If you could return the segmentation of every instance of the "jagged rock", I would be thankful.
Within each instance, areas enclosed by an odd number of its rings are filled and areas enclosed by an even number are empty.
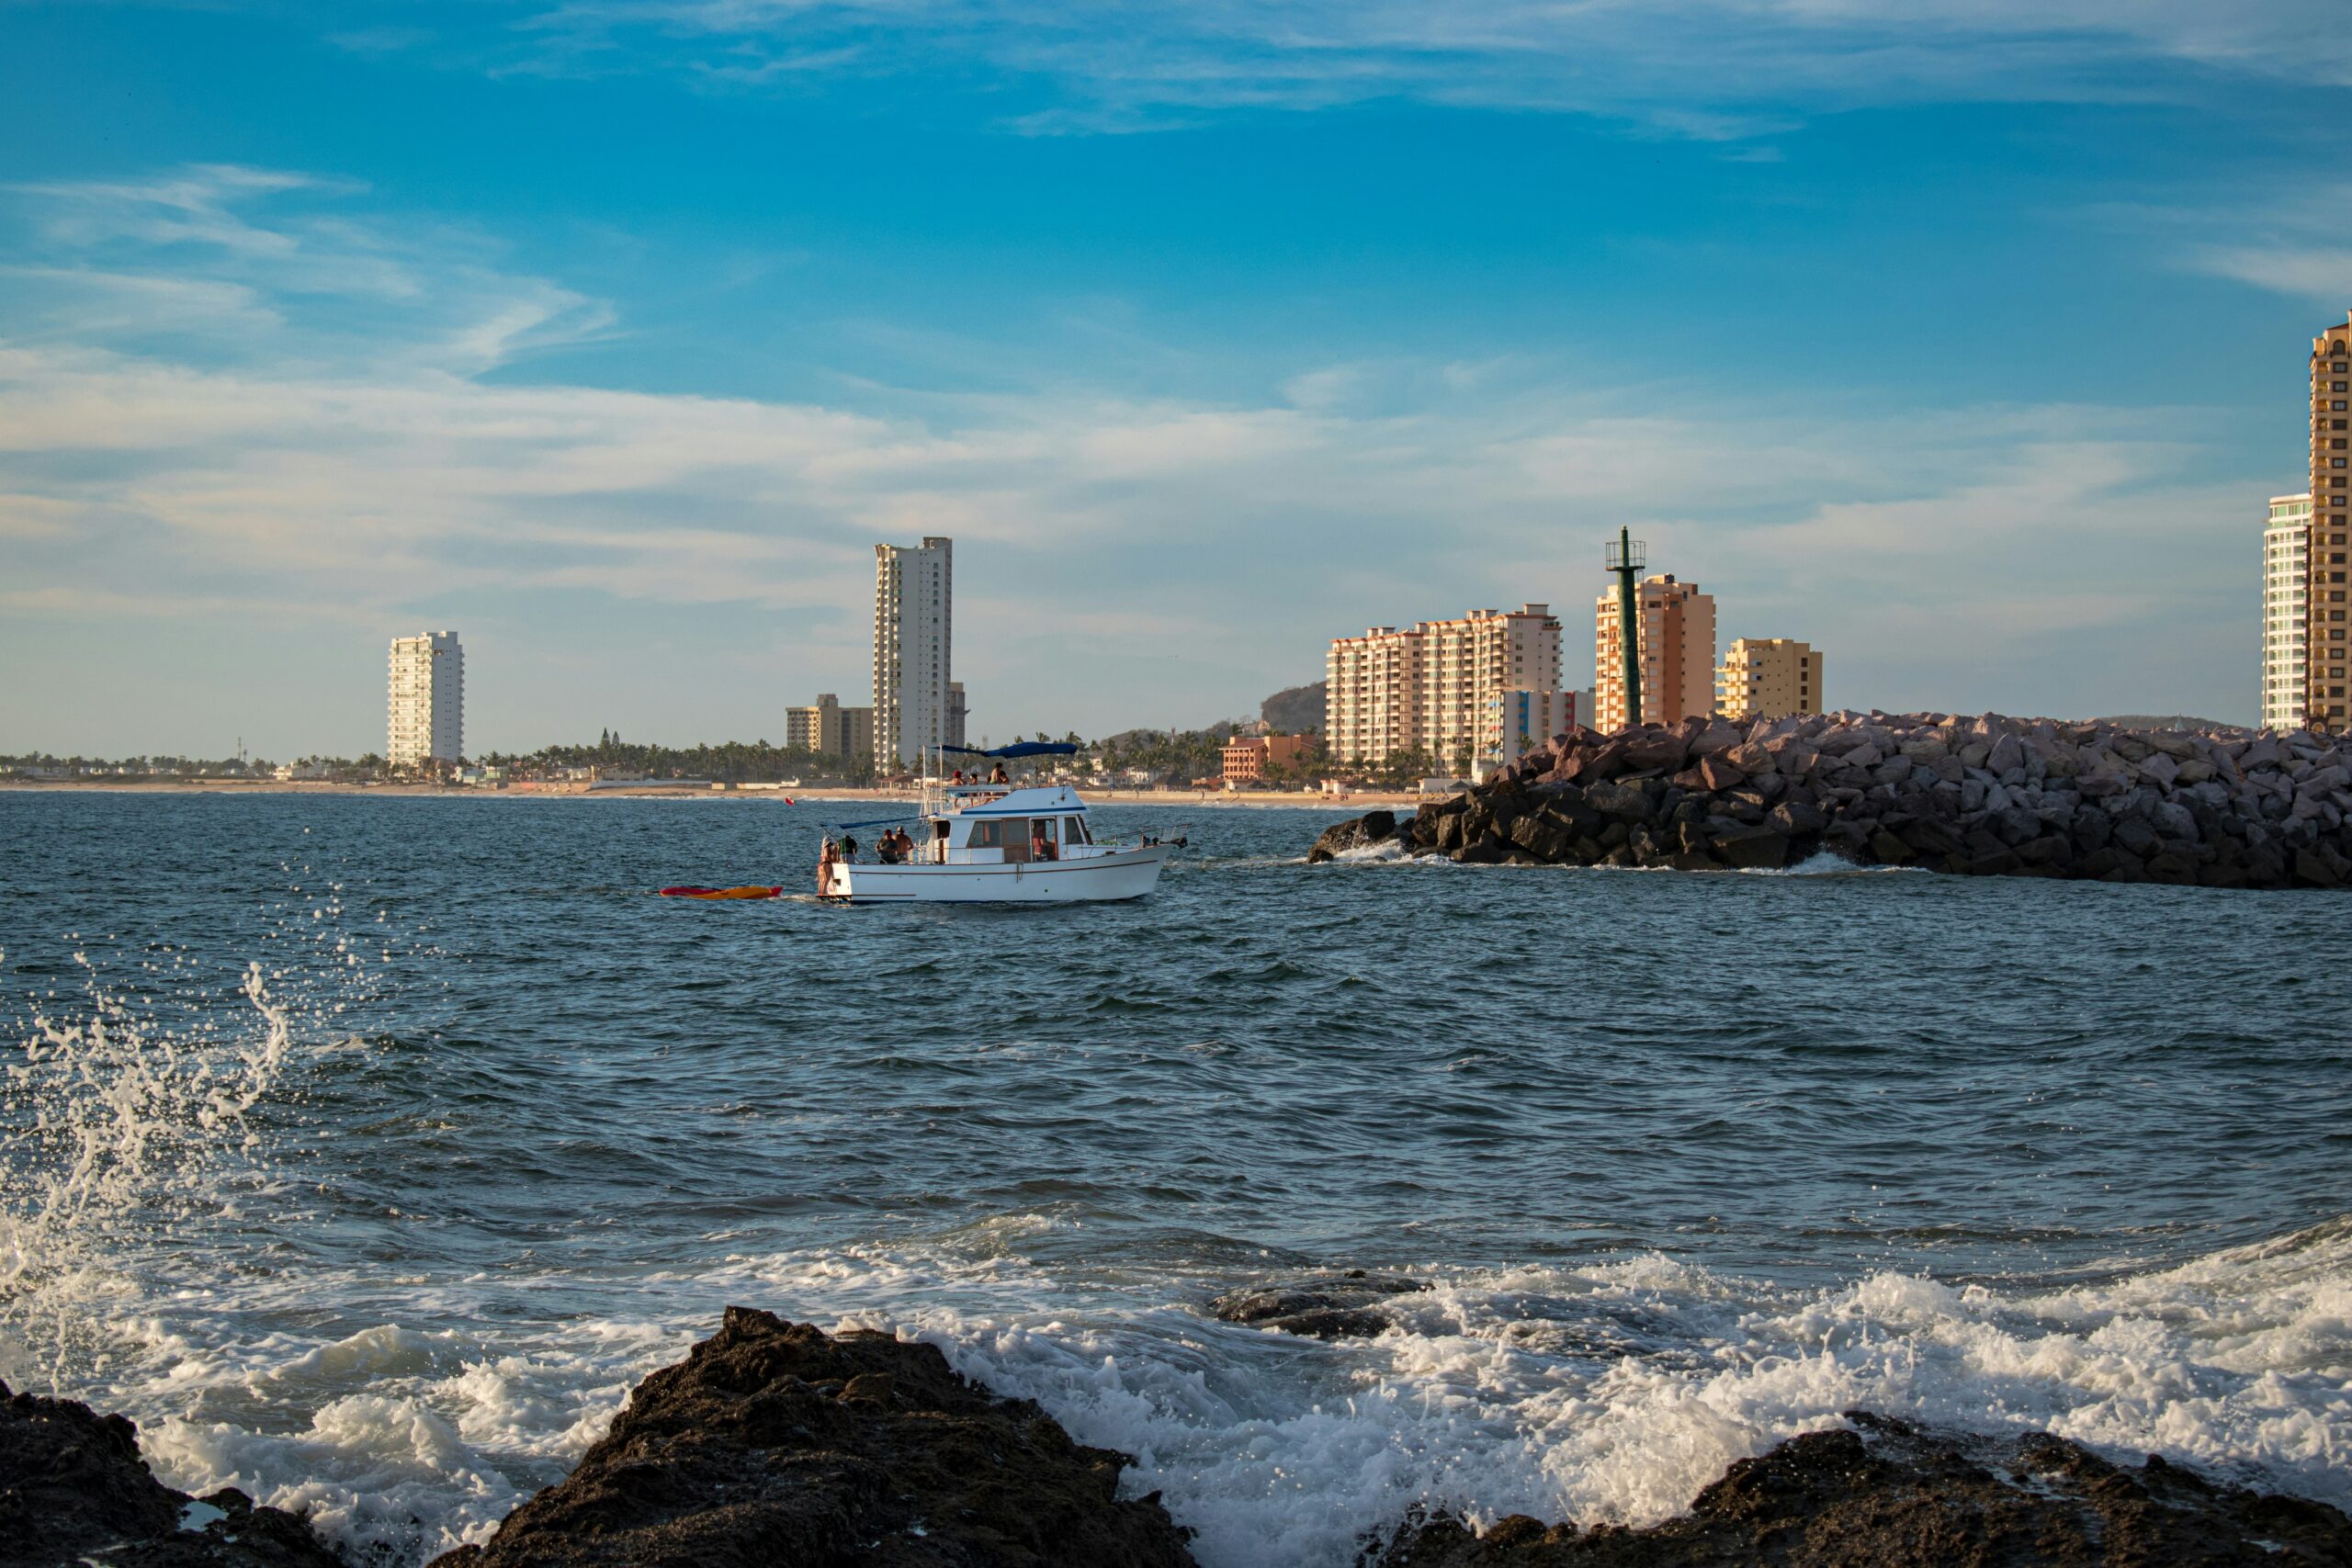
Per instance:
[[[12,1393],[0,1382],[0,1568],[50,1568],[50,1564],[100,1563],[108,1568],[339,1568],[339,1561],[298,1517],[254,1504],[241,1492],[224,1488],[198,1500],[157,1483],[139,1453],[135,1424],[117,1414],[100,1417],[81,1403]]]
[[[1742,730],[1717,721],[1638,728],[1604,739],[1585,731],[1560,736],[1464,798],[1432,804],[1401,827],[1382,815],[1328,829],[1310,860],[1395,836],[1412,853],[1436,852],[1476,863],[1669,865],[1690,869],[1780,864],[1824,846],[1861,863],[1913,864],[1953,874],[2086,877],[2222,887],[2352,886],[2352,737],[2128,731],[2102,722],[2063,724],[2005,717],[1840,714],[1759,721]]]
[[[1730,1467],[1681,1517],[1645,1529],[1547,1525],[1521,1515],[1500,1519],[1481,1537],[1453,1517],[1408,1522],[1372,1561],[1377,1568],[2222,1568],[2352,1562],[2352,1519],[2324,1505],[2216,1483],[2152,1454],[2142,1466],[2117,1465],[2070,1441],[2039,1433],[2007,1439],[1936,1436],[1904,1422],[1852,1412],[1853,1429],[1806,1434]]]
[[[1126,1455],[1080,1445],[1031,1401],[1001,1399],[956,1376],[937,1347],[859,1330],[834,1336],[758,1311],[729,1307],[719,1333],[695,1347],[685,1361],[650,1375],[569,1478],[518,1506],[487,1544],[444,1554],[434,1568],[650,1568],[666,1564],[858,1562],[912,1568],[962,1564],[1042,1568],[1074,1562],[1187,1568],[1185,1537],[1154,1496],[1122,1502],[1115,1494]]]
[[[1336,824],[1319,836],[1307,856],[1309,863],[1317,863],[1335,858],[1339,854],[1380,843],[1395,836],[1396,831],[1396,821],[1392,812],[1376,809],[1362,817]]]
[[[1209,1309],[1221,1320],[1326,1340],[1375,1336],[1393,1325],[1395,1320],[1372,1309],[1381,1301],[1429,1290],[1429,1281],[1403,1276],[1373,1274],[1360,1269],[1230,1292],[1213,1299]]]

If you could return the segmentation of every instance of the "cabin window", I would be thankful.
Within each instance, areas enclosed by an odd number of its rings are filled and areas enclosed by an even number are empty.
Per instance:
[[[1030,818],[1030,851],[1033,858],[1041,861],[1049,861],[1058,858],[1058,833],[1057,820],[1050,818]]]
[[[1063,839],[1066,843],[1083,844],[1093,842],[1088,833],[1083,818],[1069,817],[1063,819]]]
[[[1020,858],[1025,858],[1030,840],[1030,819],[1026,818],[995,818],[978,820],[974,823],[969,843],[972,848],[997,848],[1011,851],[1017,848],[1021,852]],[[1009,853],[1007,859],[1016,858]]]

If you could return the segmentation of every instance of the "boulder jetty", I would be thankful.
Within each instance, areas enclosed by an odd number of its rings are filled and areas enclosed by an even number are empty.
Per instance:
[[[2132,729],[2098,721],[1844,712],[1737,724],[1702,717],[1602,735],[1585,729],[1554,737],[1477,787],[1432,803],[1406,818],[1377,810],[1330,828],[1311,849],[1310,863],[1392,845],[1404,853],[1475,863],[1599,865],[1707,871],[1782,869],[1826,853],[1860,866],[1912,866],[1954,874],[2059,877],[2243,888],[2352,887],[2352,736],[2233,730]]]

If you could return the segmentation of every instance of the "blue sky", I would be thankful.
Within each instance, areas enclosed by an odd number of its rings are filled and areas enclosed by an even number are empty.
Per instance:
[[[649,740],[781,738],[786,705],[864,691],[873,540],[957,539],[956,669],[989,734],[1211,721],[1319,673],[1330,636],[1532,599],[1565,611],[1570,683],[1585,684],[1602,538],[1630,524],[1668,569],[1716,593],[1723,635],[1806,637],[1826,649],[1833,704],[2011,712],[2255,714],[2258,533],[2267,496],[2300,485],[2307,341],[2352,304],[2351,37],[2337,0],[2235,5],[1997,0],[1587,0],[1441,6],[1301,0],[1081,7],[995,0],[472,0],[445,5],[0,5],[0,750],[353,752],[380,747],[384,642],[396,633],[455,626],[469,647],[469,749],[525,749],[610,728]]]

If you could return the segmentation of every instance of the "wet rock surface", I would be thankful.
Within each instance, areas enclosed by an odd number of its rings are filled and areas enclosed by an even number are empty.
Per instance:
[[[300,1518],[274,1508],[255,1506],[241,1493],[226,1488],[199,1500],[159,1483],[140,1456],[134,1423],[117,1414],[100,1417],[81,1403],[12,1393],[0,1382],[0,1568],[47,1568],[55,1563],[98,1562],[112,1568],[334,1568],[338,1562]]]
[[[1480,1536],[1452,1517],[1409,1524],[1366,1558],[1376,1568],[2188,1568],[2192,1565],[2352,1563],[2352,1519],[2324,1505],[2217,1484],[2152,1455],[2143,1465],[2116,1465],[2069,1441],[2038,1433],[2009,1440],[1936,1437],[1905,1423],[1854,1412],[1855,1429],[1807,1434],[1737,1464],[1699,1495],[1689,1514],[1645,1530],[1544,1524],[1521,1516],[1502,1519]]]
[[[729,1307],[722,1328],[679,1364],[650,1375],[571,1476],[515,1509],[488,1543],[443,1555],[435,1568],[520,1568],[526,1564],[877,1564],[899,1568],[1034,1568],[1068,1563],[1174,1568],[1192,1562],[1181,1532],[1155,1497],[1120,1502],[1115,1490],[1127,1456],[1077,1444],[1032,1402],[1001,1399],[956,1376],[936,1347],[864,1331],[835,1336],[762,1312]]]
[[[1981,716],[1840,713],[1758,721],[1745,728],[1703,718],[1601,736],[1586,729],[1555,737],[1476,789],[1428,805],[1401,822],[1384,810],[1333,826],[1317,840],[1310,862],[1393,842],[1402,853],[1479,863],[1607,865],[1720,871],[1784,869],[1825,852],[1859,865],[1914,866],[1955,874],[2031,876],[2239,888],[2352,888],[2352,736],[2124,729],[2111,725]]]
[[[1209,1303],[1213,1314],[1225,1321],[1323,1339],[1374,1337],[1393,1325],[1394,1319],[1375,1309],[1377,1303],[1402,1295],[1429,1290],[1429,1282],[1402,1276],[1371,1274],[1359,1269],[1229,1292]]]

